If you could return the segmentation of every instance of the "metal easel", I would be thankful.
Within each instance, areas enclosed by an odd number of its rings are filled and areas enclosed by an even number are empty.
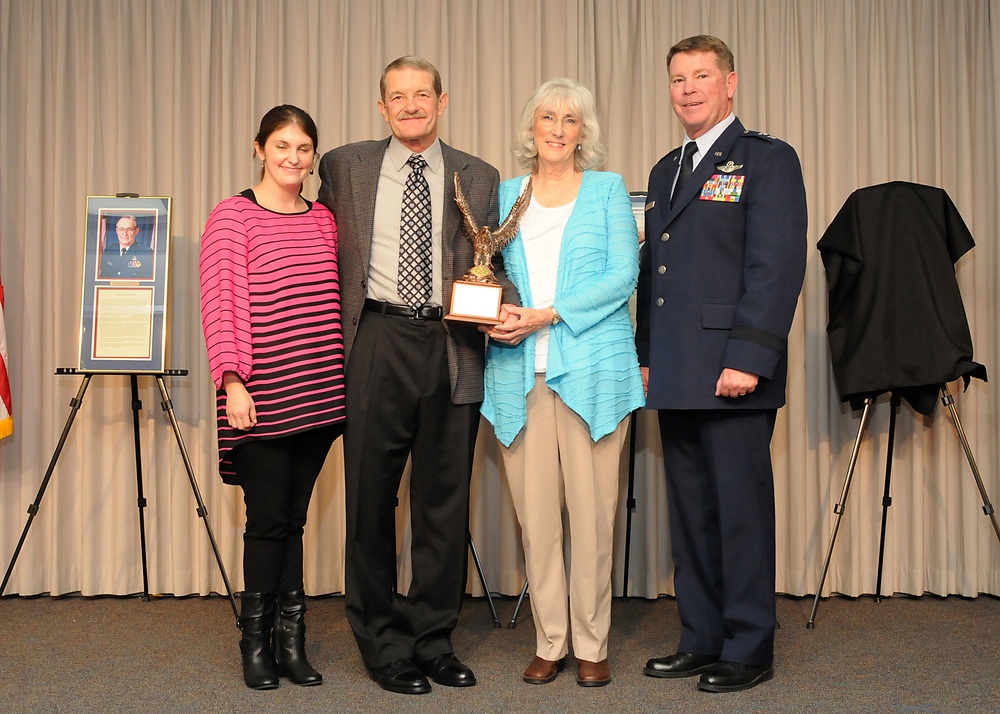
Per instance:
[[[851,455],[842,495],[834,510],[837,514],[820,581],[806,628],[813,629],[822,590],[827,576],[859,454],[875,405],[875,397],[866,397],[858,432]],[[892,391],[890,402],[890,416],[882,509],[876,591],[875,598],[878,603],[882,597],[881,593],[885,539],[888,509],[891,505],[890,489],[891,471],[896,415],[900,405],[900,396]],[[946,384],[940,384],[941,402],[949,411],[973,474],[983,503],[983,511],[990,519],[997,537],[1000,542],[1000,525],[983,483],[979,470],[955,406],[955,401]]]
[[[206,508],[177,421],[164,377],[187,376],[188,370],[171,369],[153,373],[82,372],[75,368],[57,368],[56,375],[84,374],[83,380],[76,395],[70,402],[71,410],[34,501],[28,508],[28,518],[0,586],[0,596],[4,592],[26,537],[54,471],[57,462],[92,378],[98,374],[128,375],[130,379],[137,491],[137,496],[143,581],[143,598],[149,600],[149,595],[144,511],[147,503],[143,492],[139,416],[142,405],[138,395],[138,376],[141,374],[155,378],[161,397],[161,408],[167,413],[197,505],[196,513],[203,521],[217,561],[234,615],[238,619],[238,611],[232,587],[211,526]]]

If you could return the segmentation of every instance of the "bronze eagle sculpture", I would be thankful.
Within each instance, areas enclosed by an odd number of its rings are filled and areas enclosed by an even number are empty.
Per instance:
[[[529,205],[532,188],[530,176],[524,189],[512,207],[508,215],[496,231],[491,231],[488,225],[478,226],[461,188],[458,171],[454,173],[455,201],[465,219],[464,231],[474,248],[474,265],[462,279],[471,282],[497,284],[491,265],[493,256],[509,244],[516,235],[521,217]]]

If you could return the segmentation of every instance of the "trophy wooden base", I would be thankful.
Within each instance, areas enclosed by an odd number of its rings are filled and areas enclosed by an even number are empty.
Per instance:
[[[502,297],[502,288],[499,284],[481,283],[459,280],[453,284],[451,305],[449,313],[444,316],[445,320],[488,325],[500,324],[499,314]]]

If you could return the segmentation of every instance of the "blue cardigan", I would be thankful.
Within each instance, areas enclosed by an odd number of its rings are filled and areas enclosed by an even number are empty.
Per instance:
[[[623,179],[615,173],[585,171],[576,202],[564,231],[557,270],[555,307],[563,320],[550,328],[546,384],[586,422],[594,442],[614,430],[629,413],[645,404],[628,302],[635,289],[639,266],[637,226]],[[526,397],[534,386],[535,334],[530,335],[516,347],[489,341],[482,413],[493,426],[500,442],[509,447],[526,422]],[[533,307],[523,242],[520,234],[502,251],[507,275],[517,288],[524,306]],[[499,188],[500,215],[506,217],[519,194],[524,178],[520,177],[504,181]]]

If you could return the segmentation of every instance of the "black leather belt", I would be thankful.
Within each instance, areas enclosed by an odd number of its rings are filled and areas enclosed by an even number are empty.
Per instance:
[[[377,312],[385,315],[394,316],[406,317],[410,319],[440,321],[443,317],[443,308],[439,306],[425,306],[415,309],[405,305],[398,305],[382,301],[371,299],[365,299],[363,309],[367,311]]]

